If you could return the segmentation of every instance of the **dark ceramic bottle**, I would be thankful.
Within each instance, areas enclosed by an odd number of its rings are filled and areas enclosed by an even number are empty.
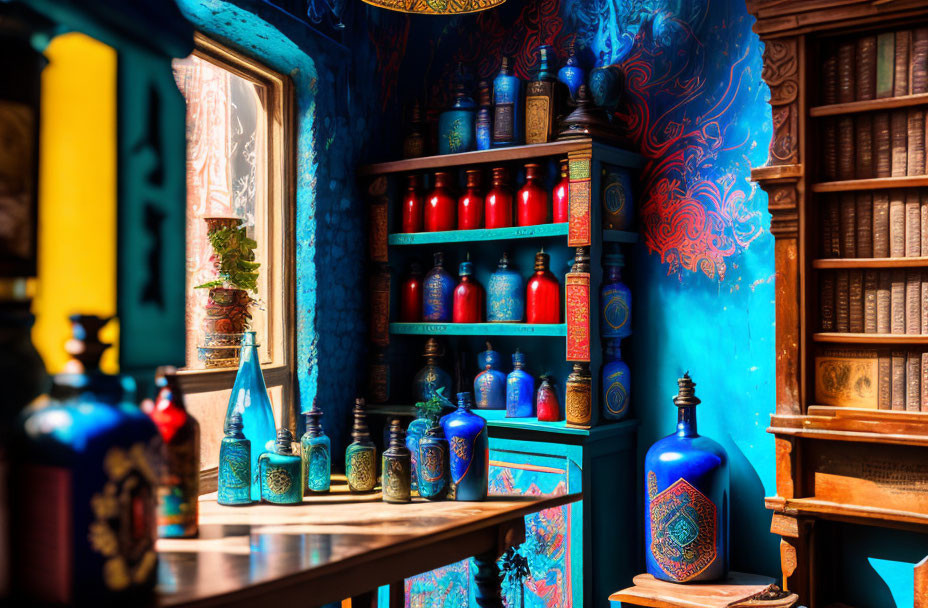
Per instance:
[[[512,58],[503,56],[500,70],[493,82],[493,121],[492,146],[497,147],[517,145],[522,144],[522,109],[521,80],[512,74]]]
[[[217,503],[223,505],[246,505],[252,503],[251,494],[251,443],[243,434],[243,423],[240,413],[234,413],[230,419],[220,446],[218,474],[218,490]]]
[[[476,146],[475,129],[476,109],[474,101],[468,93],[459,69],[459,76],[455,78],[452,105],[439,116],[439,154],[448,154],[472,151]]]
[[[450,394],[452,380],[449,374],[437,364],[442,354],[442,350],[435,336],[430,336],[426,342],[424,350],[426,365],[418,371],[414,379],[415,396],[418,401],[425,402],[439,394],[439,389],[444,389],[443,395]]]
[[[277,430],[275,450],[263,453],[259,459],[259,480],[261,488],[261,498],[262,502],[273,504],[299,504],[302,500],[302,465],[300,457],[292,453],[292,435],[289,429],[284,427]]]
[[[568,161],[565,159],[560,161],[560,181],[556,184],[553,195],[553,223],[561,223],[568,222],[569,218],[569,176]]]
[[[481,179],[481,171],[477,169],[471,169],[466,171],[466,190],[458,200],[457,219],[458,223],[457,225],[458,229],[478,229],[483,227],[483,217],[485,201],[484,197],[480,191]]]
[[[485,293],[483,288],[476,280],[473,275],[473,263],[468,259],[460,264],[459,271],[460,281],[454,291],[453,300],[453,323],[475,323],[483,321],[485,306]]]
[[[382,497],[384,502],[393,503],[407,503],[411,501],[411,471],[410,452],[406,445],[405,434],[398,419],[392,419],[390,426],[390,433],[389,446],[382,455]]]
[[[449,474],[448,468],[449,448],[441,426],[436,420],[426,431],[418,442],[417,472],[417,483],[419,496],[428,500],[441,500],[445,498],[448,490]]]
[[[585,84],[585,74],[578,56],[577,55],[575,40],[571,40],[568,44],[567,52],[568,56],[565,65],[558,70],[558,80],[566,86],[571,100],[576,100],[580,85]]]
[[[450,174],[445,172],[436,172],[434,176],[434,186],[425,199],[424,224],[424,231],[429,232],[454,230],[456,225],[455,217],[456,211],[456,201],[450,192],[451,182]]]
[[[434,255],[434,266],[425,277],[423,284],[423,320],[435,322],[450,322],[453,317],[453,293],[455,286],[454,278],[444,269],[444,254],[437,251]]]
[[[504,253],[495,272],[491,276],[488,284],[487,303],[487,321],[492,322],[519,322],[523,320],[525,306],[524,297],[524,284],[520,273],[511,266],[507,253]]]
[[[488,490],[489,449],[486,421],[470,411],[473,404],[471,393],[458,393],[458,406],[455,411],[442,417],[441,424],[449,444],[449,466],[452,492],[454,500],[463,501],[486,501]]]
[[[516,197],[517,213],[517,225],[526,226],[549,223],[549,209],[550,205],[548,191],[541,182],[541,166],[535,163],[525,164],[525,183],[519,190]]]
[[[549,270],[549,256],[543,250],[536,253],[535,264],[535,272],[528,282],[526,290],[526,322],[532,324],[555,324],[561,322],[561,287],[557,279]]]
[[[624,264],[624,257],[619,251],[612,251],[604,255],[604,266],[605,274],[600,292],[601,312],[601,337],[606,338],[615,338],[620,339],[631,335],[631,293],[629,287],[622,282],[621,270]]]
[[[350,492],[355,493],[365,493],[370,492],[374,489],[376,481],[376,448],[371,440],[366,421],[365,403],[363,398],[357,398],[355,402],[353,413],[352,443],[347,446],[345,459],[346,475]]]
[[[403,141],[403,158],[415,158],[425,155],[425,129],[420,102],[415,100],[410,110],[406,135]]]
[[[507,170],[502,167],[497,167],[492,170],[492,186],[485,198],[485,228],[498,228],[513,227],[513,195],[510,189]]]
[[[480,81],[477,86],[478,107],[476,116],[475,127],[475,140],[477,150],[485,150],[490,149],[491,145],[493,121],[490,85],[487,81]]]
[[[421,177],[417,174],[412,174],[407,177],[407,189],[402,202],[402,220],[401,224],[403,233],[415,233],[423,231],[424,211],[424,201],[421,192]]]
[[[317,399],[314,399],[312,408],[304,414],[306,421],[306,430],[301,439],[301,466],[303,495],[326,493],[330,490],[331,470],[331,443],[329,437],[324,433],[321,422],[323,412],[318,407]]]
[[[541,378],[541,384],[538,390],[536,398],[536,404],[537,420],[544,422],[557,422],[561,420],[559,401],[554,386],[554,379],[549,375],[543,375]]]
[[[421,322],[423,318],[423,280],[421,264],[417,261],[413,261],[410,265],[408,274],[402,285],[400,296],[400,320],[403,322]]]
[[[535,393],[534,378],[524,369],[525,361],[525,354],[518,350],[512,355],[513,371],[507,376],[506,385],[506,417],[523,418],[535,416]]]
[[[568,426],[587,428],[591,426],[591,399],[592,379],[588,363],[582,362],[573,363],[573,368],[567,379],[565,397],[566,421]]]
[[[602,370],[603,418],[616,421],[626,418],[629,413],[630,383],[630,371],[628,365],[622,360],[621,347],[621,341],[617,339],[607,339],[605,346],[605,355]]]
[[[539,65],[535,77],[526,85],[525,116],[525,144],[535,144],[544,143],[552,140],[554,135],[554,123],[558,111],[557,104],[557,89],[560,84],[557,80],[553,65],[554,58],[553,47],[546,45],[542,45],[535,50],[539,60]]]
[[[506,409],[506,375],[502,370],[502,360],[500,354],[492,348],[490,342],[486,342],[486,350],[478,354],[478,367],[482,370],[474,379],[474,394],[476,398],[476,408],[481,409]]]
[[[183,538],[196,536],[198,532],[198,512],[200,465],[200,425],[187,410],[177,381],[176,370],[172,367],[159,368],[156,380],[159,391],[149,416],[155,424],[162,438],[162,463],[158,494],[158,536],[164,538]]]
[[[609,64],[605,52],[601,51],[596,67],[590,73],[588,86],[593,102],[597,107],[608,110],[615,109],[621,100],[624,83],[624,75],[618,66]]]
[[[677,432],[658,441],[648,450],[645,460],[645,531],[647,572],[656,578],[677,583],[722,580],[728,575],[729,555],[729,470],[727,452],[714,440],[698,435],[696,421],[696,407],[701,401],[695,397],[693,380],[686,374],[678,381],[679,391],[673,402],[678,408]]]

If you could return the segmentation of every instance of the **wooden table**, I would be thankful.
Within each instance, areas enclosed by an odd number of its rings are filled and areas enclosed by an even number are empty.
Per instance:
[[[201,497],[199,539],[159,539],[160,568],[158,606],[168,607],[320,605],[353,596],[357,606],[372,601],[379,586],[391,584],[391,597],[401,598],[405,578],[473,556],[476,560],[477,603],[484,608],[501,608],[500,574],[495,560],[508,548],[524,542],[524,515],[580,500],[580,493],[547,498],[517,497],[492,497],[486,502],[427,502],[417,498],[410,504],[395,505],[347,495],[307,498],[303,505],[227,507],[217,505],[214,494]]]
[[[622,606],[636,606],[656,608],[789,608],[795,605],[798,600],[798,595],[782,592],[776,587],[774,579],[764,576],[730,571],[728,580],[712,583],[698,583],[680,584],[658,580],[649,574],[639,574],[633,578],[633,586],[613,594],[608,598],[613,602],[622,602]]]

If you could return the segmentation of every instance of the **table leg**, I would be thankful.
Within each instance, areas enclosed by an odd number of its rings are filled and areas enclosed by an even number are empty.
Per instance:
[[[477,570],[474,576],[476,587],[475,598],[479,608],[503,608],[501,583],[502,579],[500,571],[497,564],[498,552],[493,551],[474,556]]]

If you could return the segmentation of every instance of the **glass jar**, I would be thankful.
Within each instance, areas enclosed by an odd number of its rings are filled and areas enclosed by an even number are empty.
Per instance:
[[[513,194],[509,188],[508,173],[504,167],[497,167],[492,170],[492,186],[485,198],[485,211],[484,215],[485,227],[489,229],[511,227],[513,223]]]
[[[549,219],[549,201],[548,192],[541,182],[541,166],[535,163],[525,164],[525,183],[519,190],[517,194],[517,225],[526,226],[548,223]]]

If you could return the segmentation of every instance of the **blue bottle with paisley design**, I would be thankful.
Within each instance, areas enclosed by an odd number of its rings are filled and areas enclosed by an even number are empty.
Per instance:
[[[624,257],[619,251],[613,250],[604,255],[604,281],[600,291],[601,313],[600,333],[603,339],[621,339],[632,334],[631,319],[631,292],[629,288],[622,280],[622,268],[624,264]]]
[[[645,461],[645,531],[647,571],[656,578],[677,583],[712,581],[726,578],[729,566],[729,470],[727,453],[720,444],[697,433],[696,407],[701,401],[695,396],[694,385],[688,373],[678,380],[679,391],[673,402],[678,408],[677,432],[658,441],[648,450]]]
[[[457,394],[458,406],[455,411],[441,418],[441,425],[449,445],[449,453],[450,487],[453,499],[459,501],[486,501],[488,490],[489,453],[488,435],[486,421],[481,417],[471,412],[473,401],[470,393],[463,392]]]
[[[447,154],[471,151],[475,149],[476,141],[476,133],[475,129],[476,111],[474,100],[467,92],[463,77],[459,75],[455,80],[452,106],[439,115],[439,154]]]
[[[512,355],[513,371],[507,376],[506,385],[506,417],[519,418],[531,417],[535,415],[535,401],[534,378],[524,370],[525,360],[525,354],[518,350]]]
[[[620,339],[608,339],[605,344],[604,362],[602,369],[602,391],[604,402],[602,412],[604,419],[616,421],[626,418],[629,414],[630,392],[630,371],[628,366],[622,359]]]
[[[500,354],[492,348],[491,342],[486,342],[486,350],[478,354],[478,367],[483,370],[474,379],[474,394],[476,398],[476,409],[506,409],[506,375],[502,370],[502,360]]]
[[[449,480],[448,444],[441,425],[435,420],[419,440],[417,445],[418,451],[416,472],[418,492],[420,497],[429,500],[443,500],[447,495]]]
[[[220,446],[218,477],[218,491],[217,500],[218,504],[231,506],[251,504],[251,442],[244,436],[242,418],[240,414],[235,413],[231,416]]]
[[[444,254],[437,251],[434,255],[434,266],[426,275],[423,284],[423,317],[424,321],[441,322],[451,322],[453,317],[453,294],[455,286],[455,279],[444,269]]]
[[[292,433],[287,427],[278,429],[275,448],[274,452],[264,452],[259,458],[259,482],[261,490],[261,502],[273,504],[299,504],[302,500],[302,466],[300,457],[292,453]]]
[[[331,472],[331,445],[329,437],[324,433],[321,423],[322,412],[318,407],[317,400],[314,398],[312,408],[304,414],[306,419],[306,430],[301,439],[302,489],[304,495],[309,495],[328,492],[330,488]]]
[[[521,322],[524,317],[525,304],[524,297],[525,292],[523,279],[519,271],[513,268],[507,253],[504,253],[499,262],[497,270],[492,273],[489,280],[487,290],[487,322]]]

